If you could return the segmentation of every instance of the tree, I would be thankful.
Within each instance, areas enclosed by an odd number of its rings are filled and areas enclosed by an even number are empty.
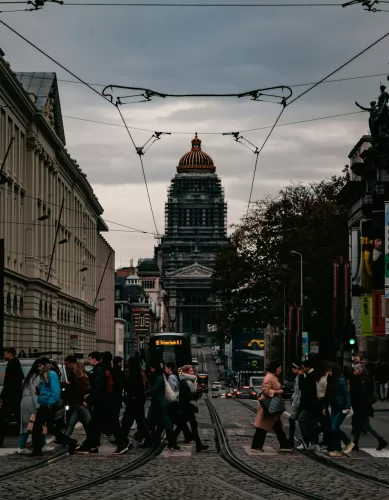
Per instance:
[[[284,314],[284,284],[286,288],[286,304],[300,303],[300,261],[296,255],[291,254],[292,249],[303,254],[304,285],[304,330],[309,332],[314,340],[323,340],[331,335],[332,299],[332,261],[341,255],[348,257],[348,234],[346,209],[338,201],[338,194],[349,178],[347,167],[341,176],[334,176],[330,179],[307,185],[293,182],[273,197],[268,197],[253,204],[248,213],[234,228],[230,244],[217,256],[213,279],[214,288],[222,302],[218,317],[219,329],[226,334],[234,330],[237,324],[240,328],[262,328],[268,323],[282,327]]]

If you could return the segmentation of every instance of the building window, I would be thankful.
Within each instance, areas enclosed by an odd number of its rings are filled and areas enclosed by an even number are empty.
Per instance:
[[[145,337],[141,336],[140,338],[139,336],[139,349],[144,349],[145,347]]]
[[[24,304],[23,297],[20,298],[19,307],[19,312],[20,316],[23,316],[24,310]]]
[[[139,325],[140,327],[144,327],[145,325],[145,321],[144,314],[140,314],[139,319]]]
[[[16,295],[14,295],[13,302],[13,314],[16,315],[17,315],[17,299]]]
[[[42,300],[40,300],[39,307],[39,316],[42,317],[43,313],[43,304]]]
[[[142,285],[144,289],[154,289],[155,287],[155,280],[147,280],[142,282]]]
[[[11,297],[10,293],[7,294],[6,305],[6,311],[9,315],[11,312]]]
[[[119,301],[120,299],[120,294],[121,296],[120,291],[120,289],[116,289],[115,292],[115,300]]]

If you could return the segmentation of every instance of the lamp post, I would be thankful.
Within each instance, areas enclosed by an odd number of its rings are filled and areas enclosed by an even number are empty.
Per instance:
[[[303,257],[302,253],[292,250],[291,249],[291,254],[299,255],[300,257],[300,294],[301,314],[301,332],[302,334],[304,330],[303,327],[303,314],[304,310],[303,303],[304,298],[303,295]],[[296,352],[297,356],[299,356],[303,353],[299,352],[301,353],[297,353]],[[300,341],[299,343],[299,350],[300,348]]]

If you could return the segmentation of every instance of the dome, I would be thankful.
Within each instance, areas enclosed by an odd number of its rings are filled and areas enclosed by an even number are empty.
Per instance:
[[[213,172],[215,171],[215,167],[214,163],[212,159],[209,155],[202,151],[201,146],[201,141],[198,137],[196,132],[195,137],[192,141],[192,147],[190,151],[182,156],[177,167],[177,172],[185,172],[191,170],[201,170]]]

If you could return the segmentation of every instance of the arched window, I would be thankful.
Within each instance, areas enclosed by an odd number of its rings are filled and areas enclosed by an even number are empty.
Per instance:
[[[60,316],[60,320],[62,324],[63,322],[63,318],[64,320],[63,314],[63,310],[61,310]]]
[[[44,315],[46,319],[48,315],[48,305],[46,301],[45,303],[44,310]]]
[[[18,296],[14,295],[13,302],[13,310],[12,312],[15,316],[17,313],[17,297]]]
[[[39,316],[42,317],[43,313],[43,304],[42,300],[40,300],[39,307]]]
[[[20,298],[19,307],[19,312],[20,316],[23,316],[24,310],[24,302],[23,297]]]
[[[11,297],[10,293],[7,294],[6,305],[6,311],[9,315],[11,312]]]
[[[50,302],[49,311],[49,318],[52,319],[53,314],[53,310],[52,305]]]

